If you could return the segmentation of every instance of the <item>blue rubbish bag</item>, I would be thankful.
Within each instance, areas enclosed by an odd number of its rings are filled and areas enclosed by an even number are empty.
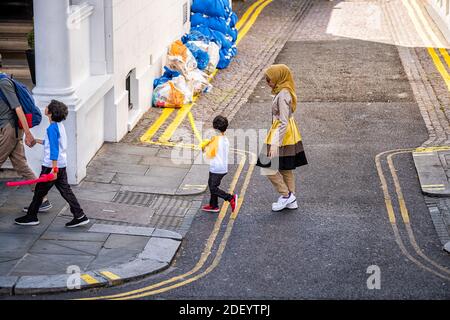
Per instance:
[[[227,34],[233,36],[233,32],[229,24],[225,18],[219,17],[209,17],[199,13],[195,13],[191,15],[191,27],[200,26],[204,26],[208,27],[213,30],[218,31],[224,34]]]
[[[235,27],[238,21],[238,15],[237,17],[236,13],[232,12],[231,13],[229,17],[230,23],[230,27]]]
[[[181,75],[180,74],[178,71],[176,71],[171,69],[166,66],[164,66],[164,69],[165,71],[161,77],[155,79],[153,83],[153,87],[154,89],[158,86],[167,82],[173,78]]]
[[[209,63],[209,57],[208,53],[200,49],[198,46],[191,42],[187,42],[185,45],[191,52],[195,58],[197,62],[197,68],[201,70],[205,70]]]
[[[221,17],[226,18],[230,15],[231,10],[229,6],[229,0],[194,0],[191,8],[191,12],[205,14],[211,17]]]
[[[198,27],[193,27],[191,28],[191,32],[193,31],[197,31],[201,33],[206,36],[209,40],[214,42],[220,46],[222,48],[229,48],[233,45],[231,36],[229,36],[229,38],[224,34],[218,31],[212,29],[206,26],[196,26]]]
[[[207,36],[196,30],[193,30],[191,29],[190,33],[183,36],[181,40],[182,40],[183,44],[185,44],[190,41],[201,41],[207,44],[211,43],[210,42],[210,38]]]
[[[235,57],[237,53],[237,49],[236,46],[233,46],[227,49],[222,48],[220,51],[220,58],[219,62],[217,66],[218,69],[224,69],[228,67],[233,57]]]

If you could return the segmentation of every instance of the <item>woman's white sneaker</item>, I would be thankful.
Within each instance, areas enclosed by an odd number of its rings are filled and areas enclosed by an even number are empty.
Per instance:
[[[295,201],[291,203],[286,206],[287,209],[293,210],[298,209],[298,205],[297,201]]]
[[[278,212],[284,209],[290,204],[291,204],[296,201],[296,197],[291,193],[290,192],[289,197],[285,198],[286,197],[280,197],[277,202],[272,204],[272,211]]]

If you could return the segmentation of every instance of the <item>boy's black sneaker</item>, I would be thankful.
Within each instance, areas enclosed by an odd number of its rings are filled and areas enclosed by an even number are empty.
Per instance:
[[[48,200],[47,200],[43,202],[39,208],[39,213],[47,212],[48,211],[53,207],[50,201]],[[22,211],[27,213],[29,207],[24,207]]]
[[[29,216],[30,215],[25,215],[25,216],[15,219],[15,224],[21,225],[24,226],[34,226],[39,225],[40,222],[39,221],[37,217]]]
[[[78,218],[75,218],[71,221],[65,224],[66,227],[69,228],[73,228],[84,225],[88,224],[90,221],[85,214],[83,217],[76,219]]]

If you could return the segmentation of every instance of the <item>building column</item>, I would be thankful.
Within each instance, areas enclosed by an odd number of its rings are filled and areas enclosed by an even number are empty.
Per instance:
[[[71,57],[69,21],[69,0],[34,0],[35,51],[36,61],[36,86],[33,91],[38,103],[43,100],[43,102],[55,97],[69,105],[76,105],[78,100],[75,94],[75,89],[72,85]]]

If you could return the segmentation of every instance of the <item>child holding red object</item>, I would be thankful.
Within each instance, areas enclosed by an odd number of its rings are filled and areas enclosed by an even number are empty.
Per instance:
[[[222,116],[217,116],[213,121],[213,127],[219,134],[212,138],[207,145],[202,145],[202,148],[210,162],[210,168],[208,184],[211,195],[209,204],[202,207],[202,211],[218,213],[220,210],[218,204],[218,197],[230,202],[233,213],[237,206],[238,198],[238,194],[232,195],[220,189],[220,184],[222,179],[228,172],[228,164],[229,142],[225,135],[228,125],[228,119]]]
[[[20,225],[29,226],[39,225],[39,221],[37,215],[39,208],[44,198],[52,187],[55,185],[63,198],[68,202],[71,211],[74,217],[73,220],[67,223],[65,227],[72,228],[88,224],[89,220],[84,213],[67,180],[67,171],[66,173],[67,159],[66,151],[67,145],[67,139],[64,125],[62,123],[66,118],[68,114],[68,109],[66,105],[56,100],[52,100],[45,110],[45,115],[49,118],[50,124],[46,131],[46,140],[36,140],[36,142],[44,145],[44,157],[41,175],[45,174],[54,173],[54,180],[37,184],[33,199],[25,216],[15,219],[15,223]]]

